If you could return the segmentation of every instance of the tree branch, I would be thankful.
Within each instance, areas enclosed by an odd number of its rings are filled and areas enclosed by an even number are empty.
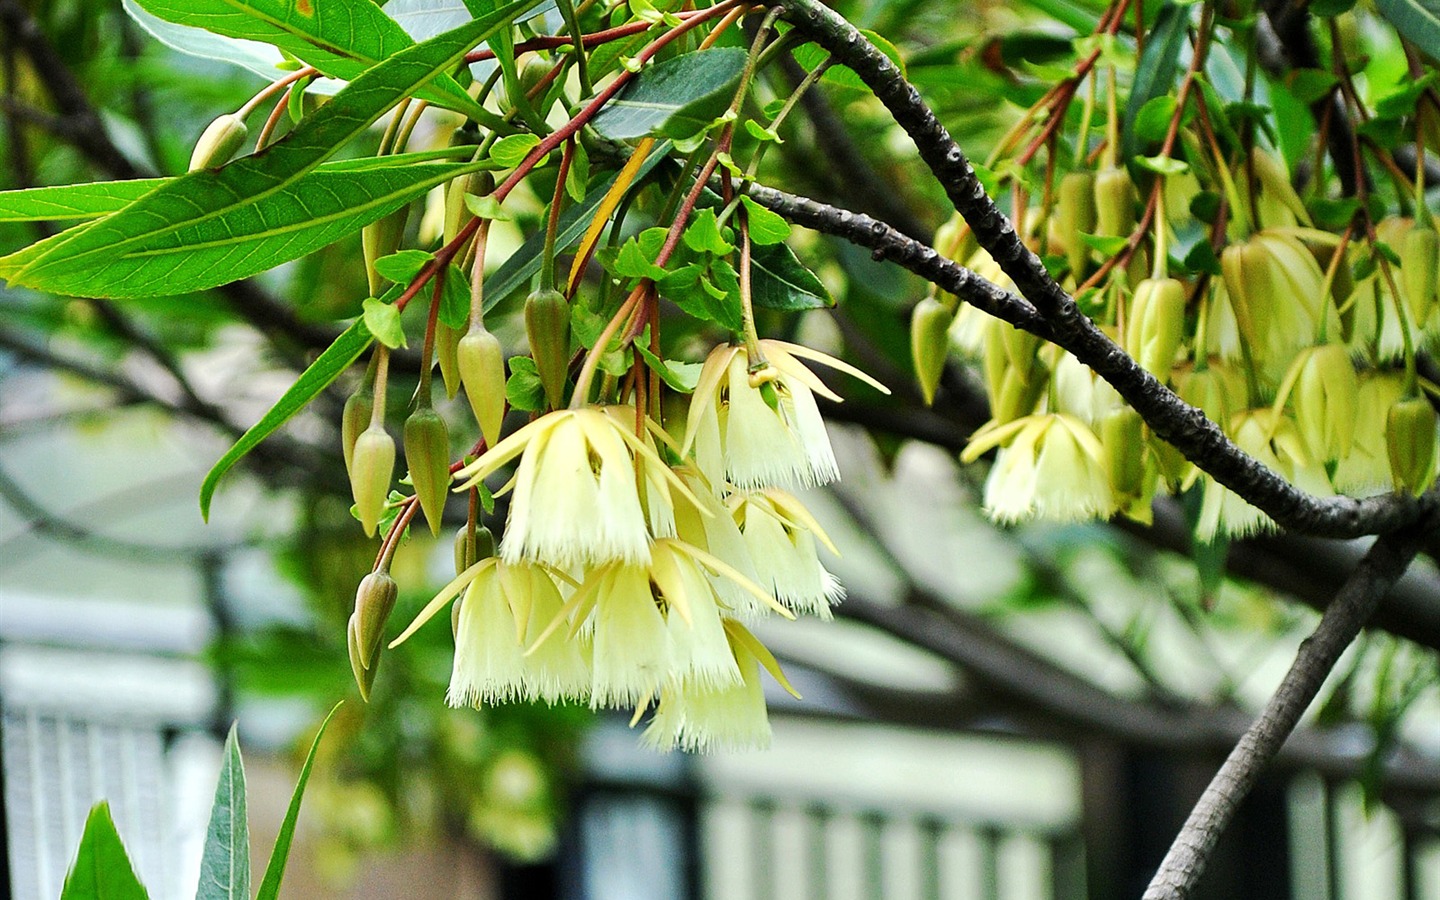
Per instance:
[[[1431,506],[1401,494],[1360,500],[1344,497],[1320,499],[1299,490],[1240,450],[1200,411],[1183,402],[1120,349],[1078,307],[1018,236],[1013,225],[988,196],[965,154],[891,60],[843,18],[816,0],[777,0],[788,21],[860,77],[917,145],[920,154],[976,237],[1048,325],[1047,338],[1067,350],[1112,385],[1156,433],[1202,469],[1286,528],[1322,536],[1349,537],[1386,532],[1415,521]],[[882,224],[876,237],[891,245],[905,238]]]
[[[1240,739],[1191,812],[1144,895],[1145,900],[1184,900],[1192,895],[1217,841],[1240,803],[1258,779],[1262,769],[1277,754],[1343,653],[1365,624],[1393,583],[1402,575],[1420,547],[1432,523],[1428,522],[1379,537],[1324,613],[1314,633],[1302,643],[1295,660],[1258,719]]]

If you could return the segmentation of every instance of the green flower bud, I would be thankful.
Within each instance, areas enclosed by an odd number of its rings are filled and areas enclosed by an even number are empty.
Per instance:
[[[368,427],[373,415],[374,399],[373,386],[365,384],[349,397],[344,406],[342,416],[342,446],[347,472],[351,472],[355,445],[361,433]]]
[[[371,690],[378,671],[380,656],[379,647],[370,657],[370,664],[368,668],[361,664],[362,653],[358,633],[358,614],[353,612],[347,624],[347,648],[353,675],[363,701],[368,702]]]
[[[215,119],[204,131],[193,149],[188,171],[193,172],[201,169],[221,166],[228,162],[244,143],[248,134],[248,129],[243,120],[233,114],[226,114]]]
[[[384,281],[374,269],[374,264],[377,260],[390,255],[397,251],[403,236],[409,212],[408,204],[362,228],[362,248],[371,294],[377,297],[381,295]]]
[[[404,426],[404,449],[411,480],[422,509],[434,535],[439,533],[450,482],[448,430],[441,416],[430,406],[418,408],[407,419]]]
[[[1114,494],[1123,501],[1141,496],[1145,491],[1145,424],[1138,412],[1127,406],[1110,413],[1101,420],[1099,437],[1104,451],[1105,466]]]
[[[1106,237],[1129,237],[1137,221],[1135,207],[1137,199],[1134,187],[1128,172],[1121,168],[1111,167],[1101,171],[1095,176],[1094,185],[1095,233]]]
[[[478,526],[472,534],[468,524],[458,529],[455,539],[455,567],[457,576],[480,560],[493,557],[495,552],[495,544],[492,532],[486,526]]]
[[[461,386],[457,355],[458,345],[463,333],[461,330],[450,327],[443,322],[437,321],[435,350],[441,372],[447,399],[453,399]]]
[[[1232,414],[1248,408],[1248,390],[1242,373],[1233,368],[1212,366],[1206,369],[1187,373],[1183,378],[1177,379],[1177,393],[1182,400],[1199,409],[1212,421],[1228,433]]]
[[[1353,444],[1355,423],[1358,415],[1359,382],[1348,352],[1338,343],[1303,350],[1293,365],[1297,367],[1291,402],[1295,411],[1296,423],[1308,451],[1317,462],[1331,462],[1347,456]]]
[[[353,454],[350,474],[352,493],[360,521],[367,537],[374,535],[385,506],[392,480],[395,457],[395,443],[384,428],[377,424],[373,424],[357,437]]]
[[[570,357],[570,310],[564,296],[556,290],[535,290],[526,299],[524,310],[525,325],[531,352],[549,407],[557,409],[564,407],[564,392]]]
[[[495,189],[495,182],[493,173],[486,171],[473,173],[464,178],[453,180],[446,184],[445,193],[444,243],[448,243],[454,239],[470,216],[464,200],[467,193],[485,197]]]
[[[503,350],[496,336],[482,328],[474,328],[461,339],[457,347],[457,365],[471,408],[488,447],[494,447],[499,441],[505,407],[505,367]]]
[[[1435,458],[1437,417],[1434,409],[1424,396],[1399,401],[1390,410],[1387,419],[1386,441],[1394,486],[1397,491],[1405,491],[1418,496],[1431,485],[1436,473]]]
[[[1032,412],[1047,382],[1043,366],[1038,359],[1039,339],[1010,325],[996,322],[986,329],[983,362],[983,368],[992,417],[998,424],[1013,421]]]
[[[1096,226],[1095,180],[1094,173],[1086,171],[1069,172],[1060,180],[1056,205],[1057,231],[1062,241],[1072,274],[1079,280],[1083,275],[1088,255],[1088,248],[1081,235],[1094,233]]]
[[[369,669],[378,654],[383,642],[384,628],[395,605],[399,587],[387,571],[372,571],[360,583],[357,589],[353,616],[356,644],[360,654],[359,662],[363,668]]]
[[[1401,271],[1404,294],[1409,311],[1416,324],[1423,327],[1435,308],[1437,300],[1437,277],[1440,273],[1440,235],[1428,222],[1422,225],[1418,224],[1407,232],[1401,247]]]
[[[1135,289],[1126,328],[1125,347],[1127,353],[1163,383],[1168,380],[1183,336],[1185,320],[1185,294],[1183,285],[1175,278],[1145,279]]]
[[[949,329],[954,320],[954,313],[934,298],[926,297],[917,304],[914,310],[911,325],[911,342],[912,358],[923,397],[927,406],[932,404],[943,373],[949,348]]]

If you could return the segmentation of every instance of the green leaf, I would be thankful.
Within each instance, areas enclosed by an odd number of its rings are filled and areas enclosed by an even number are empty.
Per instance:
[[[665,269],[654,264],[654,256],[646,253],[641,247],[637,239],[632,238],[622,245],[612,265],[612,270],[616,275],[626,278],[649,278],[657,280],[665,277]]]
[[[752,256],[752,271],[751,276],[752,300],[755,306],[784,311],[794,311],[835,306],[828,291],[815,275],[798,260],[788,246],[782,243],[755,247]]]
[[[148,895],[135,873],[113,821],[107,802],[102,800],[93,806],[88,816],[75,859],[65,880],[59,900],[148,900]]]
[[[452,262],[447,268],[439,313],[439,320],[451,328],[463,331],[467,329],[471,302],[471,296],[469,280],[463,271]]]
[[[716,214],[713,209],[706,208],[695,211],[683,234],[683,240],[690,249],[698,253],[703,252],[723,256],[733,252],[734,247],[721,232]]]
[[[534,361],[530,357],[516,356],[508,360],[511,373],[506,384],[506,396],[512,408],[532,412],[539,411],[545,408],[545,395]]]
[[[1139,136],[1135,130],[1140,111],[1150,100],[1168,92],[1177,73],[1179,54],[1184,46],[1190,19],[1190,9],[1168,0],[1162,4],[1155,23],[1146,36],[1145,46],[1137,65],[1131,91],[1124,114],[1121,146],[1122,158],[1129,159],[1139,154]]]
[[[664,360],[656,356],[640,341],[636,341],[633,345],[649,367],[659,375],[666,385],[680,393],[692,393],[697,385],[703,364]]]
[[[167,179],[153,178],[36,188],[0,192],[0,223],[40,221],[64,221],[93,219],[117,211],[165,183]]]
[[[142,293],[173,294],[219,284],[266,268],[251,261],[258,248],[251,245],[236,257],[228,250],[227,229],[243,226],[252,239],[269,240],[270,265],[316,249],[342,233],[335,224],[371,221],[398,207],[428,182],[439,183],[460,171],[450,165],[420,177],[380,166],[379,177],[368,184],[376,194],[362,197],[363,215],[342,213],[343,200],[312,197],[336,218],[317,226],[303,224],[309,212],[296,196],[296,184],[314,174],[314,169],[338,148],[361,134],[382,114],[434,74],[454,63],[477,41],[538,0],[517,0],[493,20],[480,20],[399,53],[358,78],[294,130],[259,154],[242,158],[218,169],[193,172],[161,187],[125,209],[86,228],[50,238],[0,260],[0,278],[55,293],[115,297]],[[176,255],[185,251],[181,238],[216,242],[188,249],[212,254],[208,262],[188,266],[183,285],[175,279]],[[287,213],[288,231],[276,234],[261,217],[261,208]],[[223,274],[205,271],[218,260],[229,263]],[[345,197],[354,187],[331,185]]]
[[[433,257],[431,253],[415,249],[406,249],[381,258],[374,263],[375,271],[382,277],[394,283],[408,284]]]
[[[246,789],[244,771],[235,727],[233,724],[225,743],[223,759],[203,852],[196,900],[250,900],[249,834],[246,813]]]
[[[1392,24],[1400,35],[1433,55],[1440,46],[1440,0],[1376,0],[1376,7],[1382,16]]]
[[[1125,249],[1128,243],[1128,238],[1117,236],[1107,236],[1088,234],[1081,234],[1081,240],[1088,246],[1107,257],[1117,255]]]
[[[388,347],[393,349],[407,346],[399,311],[396,307],[377,298],[368,298],[363,301],[363,321],[370,333]]]
[[[140,6],[157,17],[181,25],[199,28],[224,36],[269,43],[326,74],[352,82],[370,68],[415,45],[409,35],[370,0],[136,0]],[[433,84],[416,91],[422,98],[479,119],[487,119],[485,112],[448,73],[436,72]]]
[[[1223,272],[1220,261],[1208,240],[1199,240],[1186,255],[1184,261],[1185,267],[1192,272],[1203,273],[1218,277],[1222,276]]]
[[[1311,104],[1327,96],[1340,83],[1337,76],[1325,70],[1312,68],[1299,68],[1291,71],[1288,75],[1286,81],[1294,97],[1304,104]],[[1312,12],[1315,4],[1311,4]]]
[[[790,227],[783,217],[757,203],[747,196],[742,195],[740,199],[746,210],[750,239],[755,245],[766,245],[782,243],[790,234]]]
[[[512,215],[504,209],[502,204],[493,194],[479,195],[467,193],[463,199],[468,210],[477,218],[495,221],[509,221],[513,219]]]
[[[307,754],[266,870],[255,900],[277,900],[305,789],[320,742],[331,720],[342,704],[342,700],[334,706],[321,724]]]
[[[519,165],[532,150],[540,143],[540,139],[536,134],[522,133],[500,138],[491,146],[489,156],[503,168],[513,168]]]
[[[362,318],[355,322],[330,345],[255,425],[248,429],[208,472],[201,486],[199,497],[202,516],[208,520],[211,501],[221,477],[253,448],[299,411],[352,364],[372,342],[373,338]]]
[[[629,140],[653,135],[677,138],[690,136],[704,130],[725,110],[732,98],[748,54],[741,48],[726,47],[691,52],[651,66],[630,83],[592,121],[595,130],[613,140]]]
[[[1176,99],[1168,94],[1162,94],[1146,102],[1137,115],[1133,129],[1139,142],[1156,143],[1163,141],[1177,108]]]
[[[1182,175],[1189,171],[1189,165],[1185,161],[1167,156],[1153,156],[1151,157],[1136,157],[1135,163],[1142,168],[1163,176],[1171,176]]]

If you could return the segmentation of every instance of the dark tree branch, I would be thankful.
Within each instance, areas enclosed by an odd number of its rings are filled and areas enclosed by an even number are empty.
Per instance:
[[[1320,499],[1299,490],[1233,445],[1215,423],[1177,397],[1119,348],[1079,308],[1017,235],[1013,225],[988,196],[966,156],[895,64],[846,20],[816,0],[779,0],[778,5],[797,29],[856,72],[915,142],[920,154],[978,240],[1049,326],[1043,336],[1069,351],[1112,385],[1141,415],[1157,435],[1180,450],[1191,461],[1286,528],[1315,535],[1345,537],[1385,532],[1408,524],[1429,511],[1430,503],[1399,495],[1362,499],[1343,497]],[[865,246],[889,245],[885,257],[904,252],[904,236],[878,222],[875,236]],[[834,223],[836,229],[853,232],[852,222],[835,222],[832,211],[820,221]]]
[[[1215,845],[1239,804],[1258,779],[1261,771],[1279,751],[1346,648],[1352,643],[1393,583],[1404,573],[1428,533],[1427,523],[1380,536],[1326,610],[1316,630],[1303,642],[1292,666],[1254,724],[1241,737],[1190,814],[1145,893],[1144,900],[1184,900],[1192,895]]]

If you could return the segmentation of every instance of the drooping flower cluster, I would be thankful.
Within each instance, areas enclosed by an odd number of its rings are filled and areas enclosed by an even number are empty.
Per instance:
[[[1203,235],[1209,222],[1195,220],[1190,201],[1198,189],[1194,177],[1169,178],[1165,187],[1186,201],[1157,204],[1156,246],[1141,246],[1129,266],[1105,270],[1091,246],[1097,238],[1126,238],[1135,218],[1118,231],[1097,213],[1110,205],[1135,205],[1132,188],[1077,171],[1061,181],[1056,215],[1026,217],[1049,227],[1027,239],[1070,267],[1065,281],[1102,329],[1151,374],[1219,425],[1236,445],[1295,485],[1317,496],[1390,490],[1420,493],[1436,475],[1436,421],[1432,406],[1419,392],[1412,362],[1415,349],[1440,346],[1440,247],[1431,223],[1392,218],[1377,222],[1375,240],[1352,240],[1314,227],[1278,161],[1258,149],[1250,163],[1225,174],[1249,194],[1242,223],[1219,221],[1209,233],[1226,239],[1208,264],[1171,278],[1163,236],[1181,231]],[[996,453],[984,491],[987,511],[1002,523],[1032,518],[1071,521],[1123,514],[1146,521],[1157,492],[1203,491],[1196,536],[1202,541],[1274,527],[1267,516],[1197,469],[1151,432],[1113,389],[1071,355],[940,293],[916,307],[911,346],[925,395],[933,397],[946,354],[953,350],[972,359],[982,374],[993,418],[972,436],[962,461]],[[1007,289],[1012,284],[957,220],[936,236],[938,248]]]
[[[523,426],[456,473],[456,491],[466,491],[518,460],[512,478],[497,492],[509,496],[509,513],[496,555],[472,562],[429,603],[396,644],[451,602],[456,651],[448,699],[453,706],[525,700],[588,702],[592,707],[634,708],[637,721],[654,705],[645,742],[660,749],[754,746],[768,741],[769,729],[759,672],[762,667],[790,689],[775,659],[746,626],[762,616],[829,615],[842,590],[819,560],[817,545],[834,546],[816,521],[786,488],[827,483],[839,473],[813,394],[839,399],[799,360],[812,359],[876,382],[838,361],[795,345],[761,340],[758,360],[742,345],[717,348],[706,362],[692,401],[685,442],[678,446],[660,426],[628,405],[592,406],[552,411]]]

